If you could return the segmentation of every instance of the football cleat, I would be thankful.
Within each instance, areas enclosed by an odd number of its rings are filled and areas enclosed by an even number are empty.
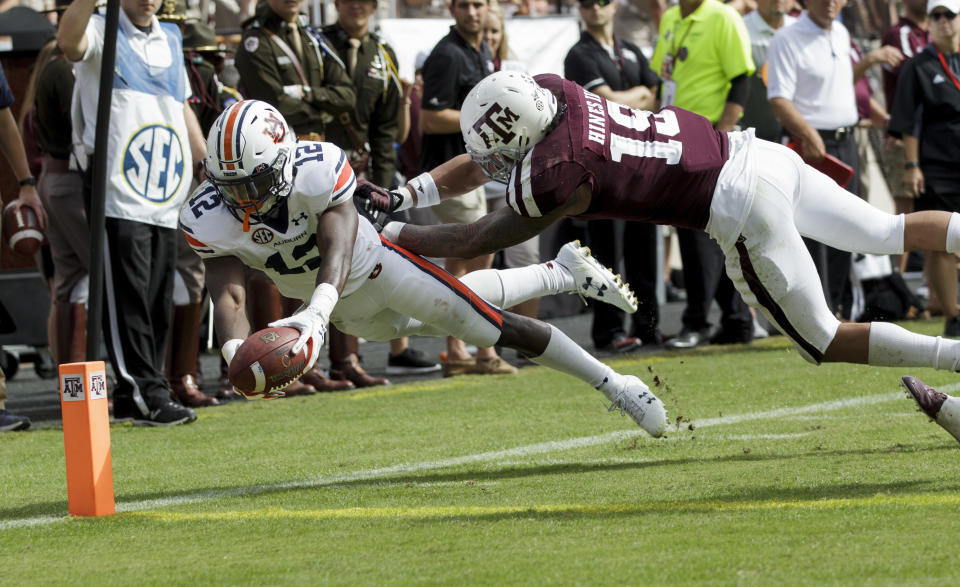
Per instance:
[[[565,244],[560,250],[555,260],[556,263],[569,270],[573,276],[576,284],[576,292],[586,304],[585,298],[590,298],[613,305],[628,313],[633,313],[637,311],[638,303],[635,295],[627,284],[623,282],[619,274],[615,275],[610,269],[605,268],[591,255],[589,247],[582,246],[578,240]]]
[[[645,384],[637,376],[624,376],[624,385],[619,389],[599,389],[612,403],[608,409],[612,411],[617,409],[628,414],[634,421],[653,437],[658,438],[664,433],[667,422],[667,413],[663,402],[653,394]]]
[[[910,394],[919,406],[921,410],[960,442],[960,398],[953,397],[938,391],[912,376],[903,376],[900,383]]]

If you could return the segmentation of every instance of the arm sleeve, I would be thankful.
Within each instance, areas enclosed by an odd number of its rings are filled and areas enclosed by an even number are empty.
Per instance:
[[[423,84],[422,109],[437,111],[447,109],[459,109],[458,103],[457,88],[460,67],[457,58],[448,47],[441,45],[434,49],[424,64],[422,72],[424,80]]]
[[[591,90],[599,86],[608,85],[608,83],[603,77],[597,62],[576,46],[574,46],[568,53],[564,61],[564,77],[580,85],[586,89]]]
[[[749,94],[749,76],[745,73],[736,77],[731,80],[731,86],[726,99],[726,102],[733,103],[743,106],[745,105]]]

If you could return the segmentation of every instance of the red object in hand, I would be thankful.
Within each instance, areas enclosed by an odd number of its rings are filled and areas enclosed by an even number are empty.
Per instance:
[[[297,354],[292,353],[291,349],[301,335],[296,329],[287,327],[263,329],[249,336],[238,349],[229,366],[228,376],[231,384],[244,395],[269,397],[272,393],[280,390],[301,377],[311,367],[308,362],[311,355],[313,342],[309,341]]]
[[[29,205],[21,205],[18,210],[15,202],[11,202],[3,208],[2,219],[2,232],[12,250],[20,255],[33,255],[43,244],[45,239],[44,234],[40,226],[36,212]]]
[[[835,181],[841,187],[845,188],[854,174],[853,168],[830,154],[826,154],[823,160],[819,162],[812,162],[804,159],[805,163],[823,173]],[[787,146],[802,157],[802,147],[800,143],[796,142],[789,142]]]

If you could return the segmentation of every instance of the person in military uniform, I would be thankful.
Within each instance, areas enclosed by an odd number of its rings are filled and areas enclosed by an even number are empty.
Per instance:
[[[370,20],[377,10],[377,0],[335,0],[338,16],[337,22],[321,29],[347,68],[357,95],[356,108],[350,112],[341,114],[327,126],[327,140],[342,148],[347,154],[356,174],[381,186],[394,185],[398,159],[394,146],[399,133],[401,109],[407,107],[397,69],[395,51],[370,31]],[[331,326],[330,345],[331,371],[334,377],[348,379],[358,386],[385,384],[385,380],[364,375],[357,356],[358,345],[355,337],[341,333]],[[407,338],[393,340],[387,367],[388,374],[425,373],[440,370],[440,365],[425,359],[422,352],[409,348]]]
[[[299,18],[303,1],[268,0],[257,11],[253,18],[245,22],[242,43],[236,55],[235,64],[239,74],[244,95],[267,102],[280,111],[299,137],[309,140],[323,140],[326,125],[343,113],[347,113],[354,109],[356,95],[343,63],[336,55],[326,39],[317,31],[304,25]]]

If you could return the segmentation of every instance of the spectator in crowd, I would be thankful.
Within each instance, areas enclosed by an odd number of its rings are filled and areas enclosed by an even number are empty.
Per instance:
[[[449,10],[455,21],[450,31],[433,49],[424,63],[423,72],[424,81],[421,114],[422,143],[420,170],[426,171],[465,152],[459,125],[460,107],[469,90],[484,77],[493,71],[493,60],[488,47],[482,37],[488,9],[487,0],[452,0]],[[451,337],[448,342],[446,355],[442,362],[444,376],[452,376],[469,373],[480,374],[516,374],[516,368],[498,357],[494,348],[481,348],[473,358],[462,341]],[[441,222],[470,223],[486,214],[486,196],[482,186],[457,198],[452,199],[434,208],[433,212]],[[445,267],[453,276],[461,277],[471,271],[491,267],[492,255],[483,255],[473,259],[446,259]]]
[[[906,156],[904,181],[906,191],[915,197],[916,210],[935,210],[960,211],[960,169],[957,164],[960,153],[960,42],[960,22],[956,19],[960,8],[960,0],[928,0],[931,43],[903,66],[899,74],[889,131],[894,136],[903,140]],[[924,269],[929,285],[941,302],[945,318],[944,336],[960,338],[960,319],[957,306],[957,261],[954,253],[926,252]]]
[[[639,309],[632,317],[631,336],[624,331],[625,312],[607,304],[593,304],[592,340],[597,349],[616,353],[629,352],[644,344],[654,345],[663,343],[658,329],[659,313],[656,289],[658,280],[658,227],[652,223],[624,222],[622,237],[622,256],[617,256],[615,220],[599,219],[587,222],[588,240],[593,254],[601,263],[616,268],[623,260],[626,280],[631,284],[638,298]],[[615,0],[580,0],[579,9],[584,28],[579,41],[569,51],[564,62],[564,76],[600,96],[639,110],[655,110],[658,78],[638,46],[613,34],[617,5]]]
[[[175,425],[195,421],[196,412],[171,399],[169,386],[163,372],[163,359],[169,328],[174,277],[178,209],[187,196],[194,169],[203,160],[205,145],[199,125],[187,102],[191,92],[183,62],[181,36],[174,25],[157,21],[155,14],[158,3],[121,0],[115,72],[109,130],[109,147],[106,153],[94,153],[99,82],[103,50],[105,18],[93,14],[96,0],[74,0],[61,19],[57,42],[68,59],[75,62],[76,82],[72,112],[75,154],[85,173],[85,197],[101,197],[91,193],[94,157],[106,158],[105,302],[104,325],[109,354],[119,382],[114,392],[114,415],[147,425]],[[150,151],[161,145],[166,145],[160,153]]]
[[[21,136],[11,109],[14,100],[14,96],[2,67],[0,67],[0,148],[19,184],[19,194],[13,205],[17,207],[28,206],[36,212],[41,227],[47,226],[47,216],[36,188],[36,179],[31,175]],[[29,418],[11,413],[5,409],[7,394],[5,374],[0,369],[0,431],[25,430],[31,426]]]
[[[847,185],[848,191],[857,195],[859,180],[859,161],[853,129],[858,120],[855,97],[850,35],[844,25],[836,19],[843,4],[833,0],[808,0],[807,7],[794,25],[780,29],[774,37],[768,53],[768,96],[775,115],[795,141],[800,143],[803,158],[809,162],[819,162],[829,153],[854,169],[854,175]],[[849,281],[851,256],[849,252],[808,241],[832,311],[842,312],[842,298]]]
[[[304,1],[269,0],[259,6],[253,19],[245,22],[242,46],[234,58],[245,96],[267,102],[278,108],[300,139],[314,141],[325,140],[325,127],[341,114],[348,114],[356,106],[356,93],[345,66],[325,37],[303,23],[300,14]],[[259,272],[251,272],[251,290],[259,294],[250,297],[250,304],[261,307],[250,309],[259,328],[287,313],[282,305],[295,306],[296,300],[283,300],[275,286]],[[315,391],[337,391],[354,388],[353,382],[328,380],[319,369],[315,368],[285,390],[287,396],[311,393]],[[339,340],[331,341],[331,356],[349,356],[349,349]],[[349,370],[354,378],[368,381],[369,377],[358,364]]]
[[[749,77],[754,71],[749,38],[740,15],[733,9],[716,0],[682,0],[679,4],[668,9],[661,20],[660,33],[651,64],[661,77],[661,105],[681,107],[706,117],[719,131],[730,131],[737,125],[749,92]],[[716,343],[747,343],[753,339],[754,323],[750,310],[723,269],[723,255],[718,245],[704,231],[678,228],[677,233],[682,262],[687,301],[682,320],[683,326],[679,334],[664,345],[670,349],[692,348],[709,341]],[[722,314],[719,330],[711,336],[708,314],[714,298],[719,304]]]
[[[756,68],[755,73],[750,76],[750,91],[740,124],[744,128],[755,127],[757,137],[779,143],[782,133],[782,126],[774,115],[769,103],[767,93],[767,52],[771,41],[777,30],[794,23],[796,19],[787,13],[793,0],[757,0],[757,8],[743,17],[744,23],[750,37],[752,59]]]
[[[887,47],[876,50],[859,59],[847,29],[836,18],[843,5],[827,0],[810,0],[805,11],[794,25],[780,29],[775,36],[768,53],[769,100],[773,111],[795,143],[799,143],[804,159],[810,162],[822,161],[826,153],[836,157],[854,169],[854,174],[847,184],[847,189],[860,197],[861,168],[857,142],[854,131],[859,119],[855,84],[871,65],[885,63],[895,66],[903,56]],[[815,262],[831,309],[848,318],[850,313],[849,303],[843,304],[849,296],[851,255],[847,252],[807,239],[806,243]]]
[[[483,39],[487,44],[493,58],[495,71],[507,70],[526,71],[526,66],[511,54],[506,31],[503,13],[499,4],[494,2],[489,7],[483,30]],[[508,268],[523,267],[539,263],[540,259],[539,237],[535,237],[503,250],[503,267]],[[506,206],[505,187],[501,182],[491,181],[484,186],[487,200],[487,211],[490,212]],[[537,318],[539,309],[540,297],[535,297],[507,310],[531,318]]]
[[[921,52],[929,42],[927,7],[927,0],[904,0],[903,4],[905,13],[896,24],[887,29],[883,34],[881,39],[882,45],[896,47],[907,60]],[[884,169],[889,191],[893,196],[895,213],[908,213],[913,211],[913,195],[904,189],[903,181],[905,157],[903,142],[890,136],[885,143],[883,157]],[[882,73],[883,93],[887,110],[892,111],[898,76],[902,65],[895,67],[884,67]],[[909,252],[905,252],[896,263],[901,273],[905,272],[907,259]]]
[[[54,362],[58,364],[85,360],[86,344],[86,309],[89,261],[89,230],[83,199],[82,178],[78,171],[70,169],[71,120],[70,111],[74,82],[73,65],[63,57],[53,36],[38,55],[24,100],[33,104],[31,109],[24,109],[20,116],[24,139],[27,143],[31,132],[40,152],[41,164],[37,188],[47,214],[46,236],[53,268],[51,289],[52,299],[48,336]]]
[[[352,112],[339,114],[328,127],[327,140],[341,147],[345,151],[356,175],[380,185],[396,185],[397,153],[394,143],[399,139],[401,116],[408,107],[399,78],[395,51],[370,30],[370,21],[378,6],[377,0],[335,0],[338,16],[336,22],[324,28],[323,32],[340,58],[345,63],[357,96],[356,107]],[[358,338],[339,332],[333,325],[328,334],[331,350],[331,372],[334,377],[352,375],[349,379],[357,386],[373,383],[387,383],[381,378],[359,377]],[[410,347],[406,337],[391,341],[387,367],[387,374],[405,374],[426,373],[440,370],[440,365],[426,359],[424,353]]]

